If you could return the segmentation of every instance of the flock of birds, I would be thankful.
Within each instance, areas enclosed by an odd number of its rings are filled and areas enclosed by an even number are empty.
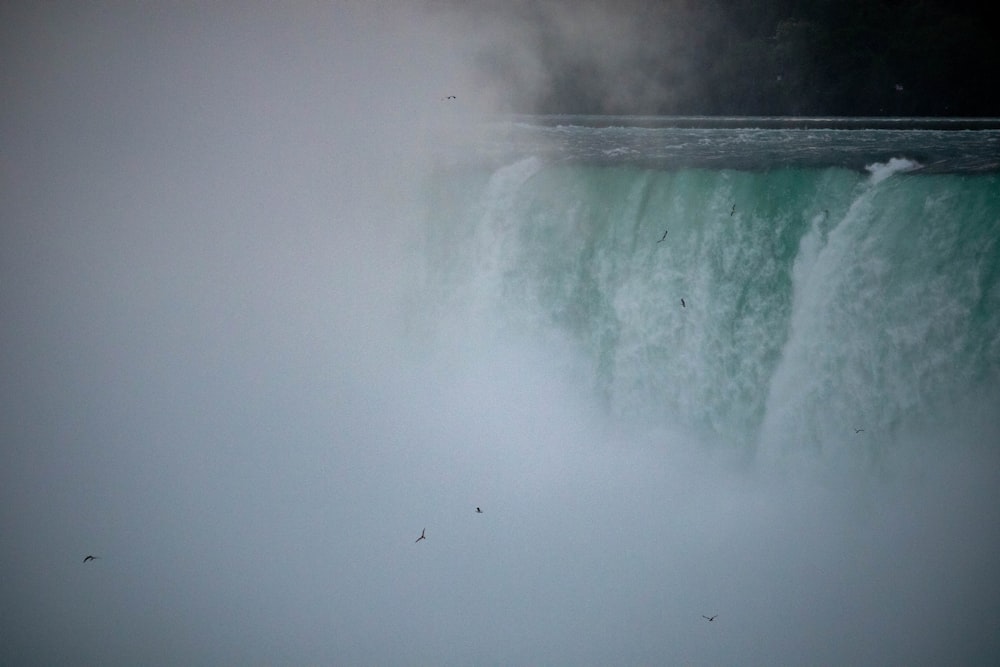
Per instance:
[[[423,540],[427,540],[426,533],[426,527],[424,527],[421,532],[420,536],[414,542],[418,543]],[[83,560],[84,563],[95,560],[100,558],[100,556],[91,555],[87,555]],[[718,615],[718,613],[710,617],[702,615],[702,618],[704,618],[710,622],[715,620]],[[483,512],[480,507],[477,506],[474,511],[478,514],[482,514]]]
[[[415,541],[416,544],[423,540],[426,540],[426,528],[427,527],[423,528],[419,537]],[[710,617],[708,616],[702,615],[702,619],[703,618],[710,622],[714,621],[718,614],[715,614]],[[477,506],[475,510],[476,513],[481,514],[483,513],[480,507]],[[93,558],[92,556],[88,556],[88,558]]]
[[[670,229],[666,229],[660,239],[657,242],[657,244],[661,243],[665,240]],[[731,218],[735,213],[736,208],[736,204],[733,202],[730,213]],[[686,308],[686,303],[684,298],[681,298],[680,301],[682,307]]]
[[[426,534],[426,527],[424,527],[421,532],[420,536],[415,540],[415,544],[427,539]],[[83,560],[84,563],[95,560],[101,557],[88,554]],[[709,622],[713,622],[718,616],[718,613],[711,616],[702,615],[702,617]],[[666,240],[669,230],[665,230],[663,234],[657,243],[661,243]],[[734,216],[736,209],[736,204],[733,202],[730,212],[730,217]],[[455,95],[450,95],[442,99],[451,100],[457,99]],[[855,428],[855,435],[864,432],[863,428]],[[483,514],[481,508],[477,506],[474,511],[478,514]],[[684,298],[680,298],[681,305],[686,308],[686,303]]]

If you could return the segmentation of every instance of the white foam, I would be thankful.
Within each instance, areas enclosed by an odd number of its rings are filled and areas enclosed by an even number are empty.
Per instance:
[[[898,158],[894,157],[885,163],[874,163],[866,166],[866,170],[871,174],[871,184],[874,185],[879,183],[896,173],[904,173],[922,168],[922,165],[915,161],[905,158]]]

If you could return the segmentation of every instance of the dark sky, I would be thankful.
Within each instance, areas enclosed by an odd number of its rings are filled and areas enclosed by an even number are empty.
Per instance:
[[[744,470],[667,430],[621,431],[538,343],[458,332],[432,345],[411,329],[410,282],[420,274],[421,186],[435,137],[459,133],[466,113],[509,109],[543,91],[548,77],[534,41],[521,49],[521,25],[430,8],[400,11],[397,3],[341,2],[291,4],[4,4],[0,14],[0,567],[0,663],[13,665],[424,664],[974,664],[995,644],[1000,621],[982,580],[991,518],[962,512],[993,489],[994,470],[959,447],[927,469],[914,462],[874,488],[866,480]],[[613,82],[632,20],[589,10],[569,18],[560,5],[557,45],[597,52],[595,77]],[[520,79],[514,89],[482,76],[482,46],[506,43]]]

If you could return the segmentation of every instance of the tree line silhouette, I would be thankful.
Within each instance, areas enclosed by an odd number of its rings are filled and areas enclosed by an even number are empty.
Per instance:
[[[622,0],[610,3],[597,0],[514,0],[506,6],[521,26],[506,45],[486,47],[479,63],[510,90],[517,90],[523,66],[516,58],[516,44],[529,43],[538,51],[546,79],[531,98],[513,99],[514,110],[539,113],[664,114],[673,115],[1000,116],[1000,97],[990,77],[1000,58],[1000,48],[988,3],[953,0]],[[601,37],[600,27],[579,28],[603,11],[608,18],[607,37]]]

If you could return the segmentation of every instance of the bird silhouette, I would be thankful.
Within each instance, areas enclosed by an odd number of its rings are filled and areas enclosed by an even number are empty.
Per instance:
[[[704,618],[710,622],[714,621],[714,619],[719,615],[717,614],[710,617],[702,615],[702,618]]]
[[[100,558],[92,555],[87,555],[83,560],[84,563],[93,560]]]
[[[425,529],[426,531],[425,527],[422,531],[421,536],[414,542],[418,542],[426,539],[425,534]]]
[[[481,511],[480,507],[476,507],[476,513],[482,513],[482,509]]]
[[[732,208],[730,214],[731,218],[734,215],[736,206],[735,203],[732,206]]]
[[[681,305],[686,308],[686,304],[684,299],[682,297],[681,299]]]
[[[656,242],[658,243],[662,242],[666,237],[668,233],[668,230],[666,230],[660,240]]]
[[[865,431],[863,430],[865,429],[857,429],[856,427],[855,432],[857,434]]]

